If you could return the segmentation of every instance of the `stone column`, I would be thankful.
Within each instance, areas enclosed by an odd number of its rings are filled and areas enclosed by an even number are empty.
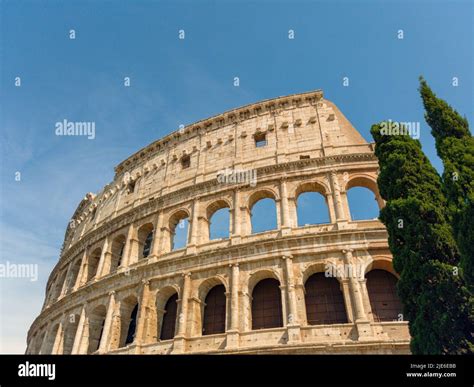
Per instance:
[[[292,255],[282,257],[285,267],[285,272],[287,287],[286,285],[288,302],[289,312],[287,321],[288,337],[288,342],[297,342],[301,341],[300,324],[299,326],[298,312],[296,304],[295,286],[294,281],[293,268]]]
[[[80,352],[80,348],[82,341],[83,336],[86,320],[86,312],[87,304],[84,304],[81,311],[80,317],[77,328],[72,349],[71,354],[78,354],[82,352]]]
[[[370,300],[366,285],[367,280],[364,276],[364,278],[359,278],[358,283],[359,281],[359,286],[361,290],[361,292],[364,308],[365,311],[368,319],[373,322],[374,321],[373,314],[371,310],[371,307]]]
[[[288,323],[288,306],[287,308],[288,302],[287,291],[287,287],[288,286],[281,284],[279,288],[280,288],[281,296],[282,313],[283,321],[283,326],[287,327]]]
[[[207,218],[203,216],[199,216],[198,219],[198,238],[197,244],[199,245],[210,241],[210,222]]]
[[[289,195],[288,199],[289,215],[289,224],[291,228],[295,228],[298,227],[297,214],[297,206],[295,197],[290,197]]]
[[[159,213],[158,213],[156,221],[154,226],[154,230],[153,241],[151,251],[150,258],[157,258],[160,253],[160,238],[158,230],[162,229],[163,217],[163,213],[161,212]]]
[[[244,236],[250,235],[252,233],[251,212],[250,207],[244,205],[240,207],[241,223],[241,237]]]
[[[178,319],[178,325],[177,334],[175,337],[173,347],[173,353],[182,353],[185,351],[186,331],[188,312],[189,295],[191,290],[191,272],[183,273],[183,282],[181,296],[181,300],[179,301],[180,311]]]
[[[54,340],[51,352],[51,354],[62,354],[63,352],[64,337],[65,315],[63,315],[59,323]]]
[[[122,328],[121,303],[115,299],[113,300],[115,301],[112,310],[112,315],[109,333],[108,338],[107,351],[111,351],[120,347],[121,344]]]
[[[140,348],[142,344],[146,344],[147,331],[148,325],[149,306],[150,296],[150,281],[143,279],[141,289],[141,296],[139,304],[139,311],[137,317],[137,322],[135,339],[136,349],[136,353],[140,353]]]
[[[286,235],[290,233],[291,227],[289,211],[288,196],[287,190],[286,177],[282,177],[280,181],[280,188],[281,208],[281,212],[280,210],[281,218],[280,222],[282,233],[282,235]]]
[[[200,197],[195,198],[193,203],[192,218],[190,224],[190,239],[186,249],[187,254],[196,254],[196,246],[198,245],[199,225],[199,203]]]
[[[122,258],[120,267],[126,267],[130,266],[131,262],[131,255],[133,252],[133,247],[135,235],[135,228],[133,223],[132,222],[129,226],[128,230]]]
[[[111,291],[109,294],[109,300],[107,308],[106,317],[104,323],[102,336],[99,344],[99,348],[98,353],[106,353],[110,348],[110,340],[112,327],[113,323],[113,319],[115,307],[115,291]]]
[[[252,329],[251,318],[252,320],[251,313],[252,295],[250,294],[245,290],[242,293],[242,299],[241,297],[242,303],[243,329],[244,332],[250,331]]]
[[[293,267],[292,262],[292,256],[281,256],[284,263],[286,280],[289,311],[288,320],[289,324],[293,324],[297,323],[297,313],[295,296],[294,291]]]
[[[230,329],[227,333],[227,341],[226,348],[233,348],[238,347],[239,343],[239,283],[239,264],[232,264],[234,265],[229,265],[231,269],[231,308]]]
[[[335,170],[330,171],[330,178],[334,201],[335,207],[335,211],[336,219],[338,224],[342,222],[343,223],[348,221],[344,212],[343,205],[341,196],[341,192],[337,174]]]
[[[330,223],[335,223],[338,221],[337,220],[335,212],[335,207],[334,203],[333,196],[332,192],[326,194],[326,202],[328,207],[329,213]]]
[[[353,314],[353,308],[351,300],[351,292],[349,284],[349,280],[348,278],[345,278],[341,279],[341,284],[344,301],[348,320],[348,322],[352,323],[356,322],[355,321]]]
[[[104,274],[104,266],[107,266],[107,261],[110,268],[111,252],[107,250],[109,250],[109,237],[106,237],[103,245],[101,250],[101,254],[98,265],[97,272],[96,276],[95,277],[96,280],[103,276]]]
[[[87,246],[84,250],[83,255],[81,260],[81,264],[78,275],[76,281],[74,285],[74,290],[76,290],[82,286],[85,282],[87,264],[87,260],[89,248]]]
[[[361,291],[359,286],[359,282],[354,273],[358,273],[357,272],[354,267],[353,250],[351,249],[346,249],[342,251],[344,255],[344,265],[351,265],[353,270],[348,272],[354,274],[350,276],[348,280],[349,288],[351,296],[351,302],[353,310],[353,315],[357,328],[359,336],[358,341],[369,340],[373,336],[372,329],[369,321],[365,313]]]
[[[60,298],[64,296],[68,293],[68,285],[70,281],[71,271],[74,264],[74,260],[73,262],[72,260],[68,266],[67,270],[61,291],[58,298]]]
[[[170,253],[171,249],[171,242],[172,234],[170,229],[168,226],[164,226],[159,230],[161,231],[160,240],[160,250],[162,254]]]
[[[241,237],[241,228],[242,216],[240,206],[240,192],[237,188],[234,192],[233,202],[232,217],[233,226],[231,238],[231,244],[236,244],[240,243]]]

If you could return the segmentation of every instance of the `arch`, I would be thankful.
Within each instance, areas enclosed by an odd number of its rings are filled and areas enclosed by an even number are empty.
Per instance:
[[[348,203],[350,216],[352,221],[366,220],[378,218],[379,212],[379,206],[377,202],[377,198],[375,194],[371,189],[366,187],[354,186],[349,189],[346,194]]]
[[[278,228],[278,211],[276,203],[277,197],[273,191],[268,189],[263,189],[253,193],[249,196],[248,205],[250,216],[251,233],[258,233],[273,230]]]
[[[268,188],[263,188],[265,189],[260,189],[251,193],[248,198],[247,205],[249,209],[250,210],[251,210],[255,203],[263,199],[267,198],[272,199],[276,201],[279,200],[278,196],[272,189]]]
[[[68,292],[74,289],[75,285],[77,281],[81,265],[81,258],[77,258],[74,263],[71,270],[67,286],[67,290]]]
[[[135,338],[139,305],[136,297],[132,295],[128,297],[121,301],[120,310],[121,321],[120,338],[120,343],[119,347],[123,347],[132,343]]]
[[[102,251],[100,247],[94,249],[92,253],[90,253],[88,258],[87,273],[87,278],[86,282],[88,282],[95,278],[97,274],[97,271]]]
[[[226,316],[226,290],[224,284],[220,284],[213,287],[208,293],[205,299],[204,308],[202,328],[202,334],[207,335],[223,333],[225,332]]]
[[[304,283],[313,275],[319,273],[325,273],[326,269],[332,262],[328,261],[324,261],[322,262],[318,262],[310,265],[303,271],[302,276],[302,282]]]
[[[88,334],[89,340],[87,352],[89,354],[96,352],[99,348],[100,344],[102,338],[106,315],[107,311],[105,305],[99,305],[93,309],[88,318]]]
[[[264,329],[269,328],[282,327],[283,325],[282,304],[280,286],[280,282],[273,278],[266,278],[258,282],[253,289],[252,294],[252,304],[251,308],[252,314],[252,330]]]
[[[123,261],[124,255],[124,251],[126,243],[126,236],[122,234],[115,237],[112,242],[111,249],[111,259],[109,273],[115,272],[121,265]]]
[[[318,192],[312,191],[306,191],[298,194],[296,198],[297,222],[298,227],[314,224],[326,224],[331,223],[328,204],[325,196]]]
[[[383,270],[389,272],[393,275],[398,279],[399,279],[399,274],[394,270],[391,256],[377,256],[375,257],[370,257],[370,259],[367,265],[366,265],[364,273],[365,275],[372,270],[378,269]]]
[[[324,196],[325,196],[330,192],[326,186],[322,183],[318,181],[311,181],[309,182],[304,182],[300,184],[297,185],[294,191],[293,197],[297,198],[300,194],[301,194],[309,192],[316,192]]]
[[[171,215],[169,219],[170,241],[170,251],[185,247],[189,241],[189,222],[190,216],[189,211],[182,209],[176,211]]]
[[[281,283],[281,279],[277,271],[271,268],[266,268],[264,269],[258,269],[250,273],[247,287],[249,292],[247,293],[252,294],[254,288],[261,280],[270,278],[276,280]]]
[[[348,191],[350,189],[354,187],[364,187],[370,190],[377,196],[379,193],[377,182],[375,178],[367,174],[354,174],[347,180],[343,189],[344,191]]]
[[[381,197],[377,183],[376,178],[368,174],[357,173],[351,176],[347,180],[343,189],[346,193],[348,201],[350,213],[353,220],[357,220],[358,216],[353,217],[352,215],[356,208],[356,204],[351,205],[351,196],[349,193],[350,190],[354,188],[362,188],[370,191],[375,198],[377,205],[378,209],[380,209],[384,206],[384,202]],[[366,204],[373,204],[371,196],[365,190],[366,200]],[[375,209],[373,205],[371,210],[375,213]],[[356,192],[357,191],[352,191],[352,193]],[[378,217],[378,210],[377,215]]]
[[[209,232],[208,230],[210,240],[215,239],[225,238],[229,238],[230,234],[230,210],[231,206],[226,200],[222,199],[213,202],[207,207],[206,212],[206,218],[208,222]]]
[[[402,305],[398,297],[396,288],[397,282],[397,278],[391,273],[385,270],[375,269],[366,274],[367,283],[366,284],[374,321],[378,322],[389,321],[398,321],[402,313]]]
[[[219,285],[223,285],[227,291],[228,286],[227,285],[226,279],[222,276],[221,275],[217,275],[210,278],[205,279],[198,287],[197,291],[197,295],[199,299],[200,300],[204,300],[210,290],[214,287]]]
[[[45,338],[46,331],[44,329],[42,332],[38,333],[38,334],[34,342],[34,345],[32,354],[40,354],[41,348]]]
[[[61,295],[64,284],[66,280],[66,276],[67,270],[63,270],[57,277],[55,281],[54,289],[54,293],[52,299],[54,301],[58,300],[58,299]]]
[[[146,223],[139,228],[137,234],[138,238],[139,250],[139,258],[146,258],[150,255],[153,241],[154,237],[154,227],[152,223]]]
[[[308,325],[332,324],[348,323],[343,294],[340,288],[339,282],[336,278],[330,277],[326,277],[324,273],[319,272],[311,275],[305,282],[305,301]]]
[[[160,329],[159,336],[160,340],[166,340],[173,339],[175,335],[176,331],[176,326],[178,302],[178,292],[174,292],[168,299],[165,305],[163,312],[163,316],[162,321],[160,325]]]
[[[67,355],[72,353],[73,346],[78,325],[80,317],[78,314],[71,314],[65,324],[64,335],[63,350],[63,354]]]

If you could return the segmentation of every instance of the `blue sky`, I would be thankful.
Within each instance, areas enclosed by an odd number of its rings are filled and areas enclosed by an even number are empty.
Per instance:
[[[419,75],[424,75],[435,92],[473,122],[473,24],[473,3],[468,1],[175,1],[0,1],[0,125],[1,131],[0,262],[35,263],[39,265],[39,279],[35,282],[25,279],[0,278],[0,352],[21,352],[25,350],[26,331],[41,308],[46,280],[58,257],[66,225],[77,205],[88,191],[96,192],[113,179],[113,167],[134,152],[179,127],[230,109],[263,99],[322,88],[326,98],[333,101],[368,141],[371,124],[386,119],[420,122],[423,148],[436,167],[441,170],[417,90]],[[96,122],[96,138],[55,136],[55,122],[63,120]],[[131,77],[131,87],[123,87],[123,77]],[[452,77],[459,77],[459,87],[452,87]],[[178,40],[179,29],[185,30],[185,40]],[[76,40],[69,39],[70,29],[76,30]],[[234,87],[233,77],[240,77],[240,87]],[[289,29],[295,30],[295,39],[288,39]],[[343,87],[342,78],[349,77],[349,87]],[[21,77],[21,87],[15,87],[15,77]],[[404,34],[404,40],[396,38],[400,28]],[[21,172],[21,181],[15,181],[16,171]]]

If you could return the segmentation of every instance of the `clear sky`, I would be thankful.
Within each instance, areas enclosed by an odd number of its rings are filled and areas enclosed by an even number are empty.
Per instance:
[[[113,167],[139,149],[179,127],[239,106],[269,98],[322,88],[326,98],[333,101],[367,140],[371,140],[369,132],[371,124],[387,119],[420,123],[423,148],[438,170],[442,169],[423,115],[422,104],[417,91],[419,75],[424,75],[433,89],[473,123],[473,44],[474,6],[472,1],[204,1],[42,1],[0,0],[0,125],[1,131],[0,262],[39,264],[39,280],[0,278],[0,352],[24,352],[27,329],[41,309],[47,277],[58,258],[66,226],[77,205],[87,192],[96,192],[113,179]],[[96,122],[96,138],[55,136],[55,123],[63,120]],[[124,77],[130,77],[131,87],[124,87]],[[177,39],[181,28],[185,33],[185,40]],[[234,87],[234,77],[240,77],[240,87]],[[21,87],[15,86],[15,77],[21,77]],[[453,77],[460,79],[457,88],[452,85]],[[70,39],[70,29],[75,29],[76,39]],[[294,30],[294,39],[287,38],[289,29]],[[349,77],[349,86],[343,86],[343,77]],[[15,172],[21,172],[21,181],[15,181]],[[399,30],[403,30],[403,39],[399,39]]]

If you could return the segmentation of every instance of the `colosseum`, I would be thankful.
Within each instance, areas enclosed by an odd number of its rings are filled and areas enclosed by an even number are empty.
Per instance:
[[[98,194],[88,193],[78,206],[66,231],[60,258],[48,280],[43,308],[29,329],[26,354],[55,354],[403,354],[410,353],[408,323],[404,321],[395,289],[398,275],[393,271],[385,227],[376,219],[352,220],[347,193],[352,187],[365,187],[372,192],[379,208],[384,205],[376,184],[378,165],[372,144],[366,142],[334,104],[323,97],[322,91],[318,90],[263,101],[235,109],[185,127],[145,147],[116,166],[114,180]],[[309,192],[321,195],[328,211],[328,221],[322,224],[300,225],[297,218],[298,196]],[[253,231],[252,210],[259,200],[270,199],[275,208],[276,228],[262,232]],[[210,230],[215,212],[228,211],[229,224],[227,237],[212,239]],[[183,223],[187,230],[185,243],[177,248],[174,238]]]

